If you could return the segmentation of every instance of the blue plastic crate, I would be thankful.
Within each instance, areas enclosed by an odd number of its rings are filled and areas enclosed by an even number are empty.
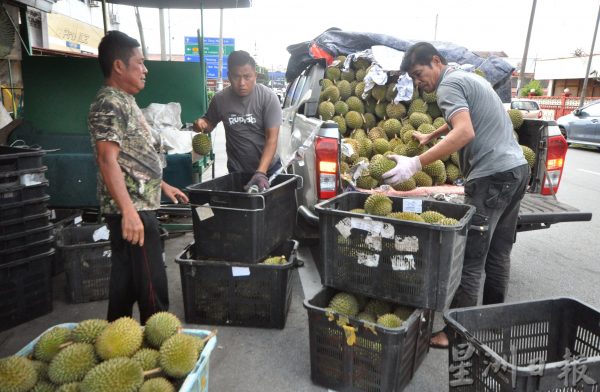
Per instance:
[[[206,344],[194,368],[186,378],[178,392],[208,392],[209,372],[209,362],[211,353],[216,346],[217,338],[215,335]],[[53,328],[58,327],[73,329],[78,323],[64,323],[53,326],[33,340],[15,354],[21,356],[27,356],[32,353],[35,345],[41,336]],[[183,333],[193,335],[202,338],[209,335],[210,331],[206,330],[192,329],[183,329]]]

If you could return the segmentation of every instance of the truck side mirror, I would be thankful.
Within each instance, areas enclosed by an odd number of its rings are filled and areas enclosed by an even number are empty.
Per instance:
[[[575,109],[573,112],[574,115],[576,116],[580,116],[582,112],[582,110],[580,109]]]

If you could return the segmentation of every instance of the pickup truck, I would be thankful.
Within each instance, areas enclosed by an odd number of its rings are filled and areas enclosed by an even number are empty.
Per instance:
[[[313,59],[289,85],[283,103],[283,120],[278,143],[278,152],[289,172],[303,177],[303,188],[297,191],[298,211],[298,221],[296,233],[298,238],[315,238],[318,234],[318,225],[319,219],[314,208],[315,204],[335,196],[343,191],[340,173],[341,153],[341,139],[338,124],[332,121],[322,121],[318,114],[319,97],[321,90],[321,81],[324,77],[327,66],[327,59]],[[591,213],[584,212],[558,201],[556,194],[559,188],[568,146],[555,121],[548,121],[533,119],[524,119],[524,123],[517,131],[520,144],[529,146],[536,154],[536,161],[533,166],[528,191],[521,204],[518,226],[519,231],[543,229],[560,222],[591,220]]]

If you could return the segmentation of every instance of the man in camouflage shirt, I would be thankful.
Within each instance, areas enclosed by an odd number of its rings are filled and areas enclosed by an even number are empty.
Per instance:
[[[155,142],[149,127],[133,96],[144,88],[147,71],[138,41],[118,31],[110,31],[102,40],[98,49],[98,58],[106,83],[99,91],[90,108],[88,123],[99,169],[98,182],[98,193],[101,211],[109,228],[112,254],[112,262],[107,320],[111,321],[124,316],[131,316],[134,303],[138,303],[142,324],[155,312],[167,310],[169,305],[167,281],[156,211],[160,205],[161,191],[175,203],[179,201],[188,202],[187,195],[161,180],[163,166],[159,152],[160,143]]]

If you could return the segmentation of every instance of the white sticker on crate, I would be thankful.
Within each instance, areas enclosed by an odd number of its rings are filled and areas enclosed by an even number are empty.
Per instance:
[[[416,199],[404,199],[402,200],[403,204],[402,210],[405,212],[422,213],[422,200]]]
[[[110,258],[112,254],[111,251],[112,250],[104,250],[102,254],[102,257],[106,258]]]
[[[376,267],[378,266],[379,258],[379,254],[370,254],[359,252],[358,253],[358,264],[360,264],[364,265],[368,267]]]
[[[110,235],[110,232],[106,225],[103,226],[95,230],[92,236],[92,237],[95,243],[96,242],[103,240],[108,240]]]
[[[45,181],[45,177],[44,173],[29,173],[27,174],[22,174],[20,177],[20,184],[26,186],[38,185]]]
[[[208,203],[204,203],[206,204],[198,206],[195,210],[198,217],[200,221],[203,221],[212,217],[214,217],[214,213],[212,209]]]
[[[248,267],[232,267],[232,276],[237,277],[246,276],[250,276],[250,268]]]
[[[379,235],[367,235],[365,238],[365,243],[369,249],[379,252],[382,250],[382,237]]]
[[[408,254],[410,255],[395,255],[391,256],[392,269],[395,271],[401,271],[416,270],[414,255]]]
[[[384,238],[394,239],[394,229],[393,225],[379,221],[373,220],[369,218],[351,218],[351,227],[369,232],[370,235],[379,236]]]
[[[344,238],[348,238],[350,236],[351,232],[351,223],[349,218],[345,218],[340,221],[335,226],[338,231]]]
[[[80,216],[78,216],[74,218],[73,223],[76,225],[82,222],[82,217]]]
[[[385,223],[383,225],[380,233],[382,238],[393,239],[395,233],[393,224]]]
[[[418,237],[414,236],[399,236],[399,235],[395,237],[395,249],[400,252],[410,252],[415,253],[419,251],[419,242]]]

